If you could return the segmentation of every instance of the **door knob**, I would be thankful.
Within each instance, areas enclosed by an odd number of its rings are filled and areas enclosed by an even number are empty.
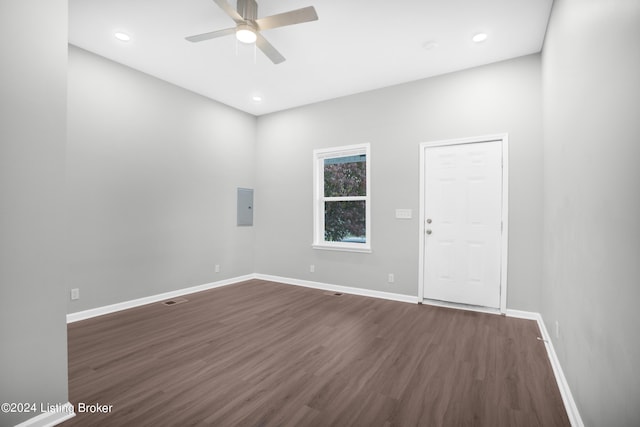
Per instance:
[[[425,221],[429,224],[433,223],[432,222],[432,218],[431,220],[430,218]]]
[[[426,232],[426,234],[430,235],[431,233],[432,235],[432,230],[431,229],[427,229]]]

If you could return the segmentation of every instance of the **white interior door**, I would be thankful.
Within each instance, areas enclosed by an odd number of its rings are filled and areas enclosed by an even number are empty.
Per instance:
[[[423,298],[495,308],[500,308],[501,298],[502,186],[502,141],[492,141],[428,147],[424,148],[424,231]]]

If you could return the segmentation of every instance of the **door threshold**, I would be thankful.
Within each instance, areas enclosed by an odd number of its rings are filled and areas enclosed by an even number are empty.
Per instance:
[[[486,307],[467,304],[450,302],[425,298],[422,300],[422,304],[441,307],[470,311],[492,314],[501,315],[506,315],[503,313],[497,308]]]

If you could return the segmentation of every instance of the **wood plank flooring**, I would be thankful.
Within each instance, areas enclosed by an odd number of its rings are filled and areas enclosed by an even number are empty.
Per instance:
[[[257,280],[185,296],[188,302],[167,306],[157,303],[68,325],[70,399],[78,411],[79,403],[113,405],[111,413],[81,413],[61,425],[68,426],[473,426],[569,426],[569,422],[535,321],[349,295],[335,296],[329,292]]]

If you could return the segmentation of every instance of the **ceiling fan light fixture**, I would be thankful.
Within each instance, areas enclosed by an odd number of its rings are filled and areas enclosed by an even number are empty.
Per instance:
[[[242,24],[237,26],[236,34],[237,40],[243,43],[248,44],[254,43],[256,41],[257,37],[255,29],[246,24]]]

